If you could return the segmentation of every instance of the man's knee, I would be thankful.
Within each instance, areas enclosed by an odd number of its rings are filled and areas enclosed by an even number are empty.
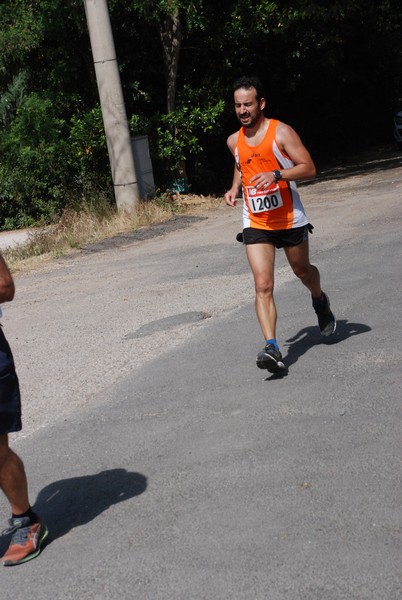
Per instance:
[[[268,296],[272,296],[273,292],[274,285],[273,280],[262,277],[261,278],[257,277],[255,279],[255,291],[257,295]]]
[[[292,266],[292,267],[294,274],[302,281],[307,281],[311,279],[315,274],[317,270],[313,265],[309,264],[296,264]]]
[[[303,266],[296,265],[292,267],[294,275],[303,281],[310,276],[311,271],[312,270]]]

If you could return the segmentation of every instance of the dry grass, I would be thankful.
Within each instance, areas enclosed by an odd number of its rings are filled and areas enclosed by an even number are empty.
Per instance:
[[[29,234],[27,242],[3,252],[5,258],[13,273],[25,272],[36,269],[57,257],[78,251],[83,246],[124,233],[131,232],[143,227],[147,227],[169,220],[173,214],[181,213],[192,214],[218,206],[222,201],[209,197],[180,196],[172,198],[168,197],[160,201],[152,201],[141,204],[138,211],[132,214],[120,213],[109,206],[105,206],[96,212],[85,208],[80,211],[66,210],[58,223],[39,230],[33,230]]]

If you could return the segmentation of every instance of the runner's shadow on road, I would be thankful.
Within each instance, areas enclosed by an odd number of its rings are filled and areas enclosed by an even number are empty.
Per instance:
[[[289,367],[297,362],[297,360],[313,347],[317,345],[331,345],[339,343],[353,336],[371,331],[370,327],[364,324],[356,323],[351,323],[346,320],[338,320],[336,330],[334,334],[328,337],[323,337],[319,332],[317,326],[306,327],[299,331],[300,332],[286,341],[288,348],[287,354],[284,358],[285,365]]]
[[[143,493],[147,486],[147,479],[144,475],[134,472],[128,472],[124,469],[112,469],[93,475],[89,475],[60,480],[52,483],[41,490],[33,507],[34,511],[38,513],[49,528],[49,537],[46,545],[58,538],[65,535],[74,528],[87,524],[113,505],[130,499]],[[9,543],[9,536],[2,536],[0,540],[0,557],[5,553]]]

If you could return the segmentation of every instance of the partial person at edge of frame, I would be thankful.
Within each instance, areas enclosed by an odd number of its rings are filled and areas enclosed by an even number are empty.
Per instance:
[[[24,563],[36,557],[40,553],[42,545],[48,534],[48,529],[32,509],[29,501],[27,480],[23,462],[9,446],[8,434],[22,430],[21,411],[21,403],[19,383],[15,368],[13,356],[1,324],[0,326],[0,487],[9,502],[11,513],[8,529],[4,530],[2,534],[11,534],[10,544],[2,559],[3,566],[12,566]],[[15,291],[14,281],[4,259],[0,253],[0,303],[13,300]],[[0,319],[3,314],[0,307]]]

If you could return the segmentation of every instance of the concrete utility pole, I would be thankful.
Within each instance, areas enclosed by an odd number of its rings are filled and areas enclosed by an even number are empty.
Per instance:
[[[140,200],[140,194],[138,185],[126,112],[117,61],[107,2],[106,0],[84,0],[89,33],[103,118],[115,194],[117,209],[132,213],[137,207]]]

